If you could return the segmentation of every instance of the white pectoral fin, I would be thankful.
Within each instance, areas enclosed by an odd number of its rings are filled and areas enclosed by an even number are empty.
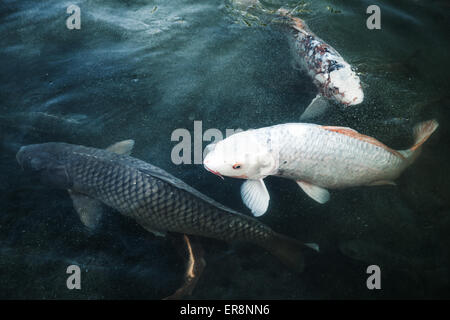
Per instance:
[[[322,204],[326,203],[330,198],[330,194],[329,194],[328,190],[327,190],[323,188],[304,181],[296,181],[297,183],[307,195],[316,201]]]
[[[134,146],[135,143],[134,140],[130,139],[131,140],[126,140],[118,142],[106,148],[106,150],[117,154],[130,155]]]
[[[318,244],[316,243],[304,243],[305,246],[317,252],[320,252],[320,248]]]
[[[103,206],[101,202],[82,194],[74,192],[75,191],[68,190],[70,196],[73,202],[74,207],[78,214],[82,223],[88,228],[92,230],[99,224],[103,211]]]
[[[251,211],[254,216],[260,216],[264,214],[267,210],[269,205],[270,196],[264,183],[263,178],[258,180],[247,180],[241,187],[241,196],[244,203]]]
[[[162,231],[159,231],[148,227],[143,225],[144,229],[152,233],[154,236],[159,237],[164,237],[166,236],[166,232]]]
[[[300,118],[301,121],[312,119],[321,115],[328,109],[329,105],[329,103],[327,99],[322,96],[322,95],[318,94],[311,102],[308,106],[303,113]]]

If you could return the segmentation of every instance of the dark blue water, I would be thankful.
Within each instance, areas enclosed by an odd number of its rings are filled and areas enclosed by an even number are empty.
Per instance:
[[[446,175],[450,171],[449,93],[449,4],[444,1],[263,1],[263,10],[247,10],[242,2],[222,0],[172,1],[19,1],[3,0],[0,4],[0,298],[75,298],[161,298],[174,292],[183,279],[184,261],[171,241],[156,238],[131,221],[109,210],[97,231],[89,232],[81,224],[66,192],[48,188],[21,171],[14,156],[21,145],[60,141],[102,148],[118,141],[131,138],[136,141],[134,156],[163,168],[212,198],[234,209],[248,213],[239,196],[240,181],[229,179],[223,181],[205,171],[201,165],[175,165],[171,160],[171,133],[178,128],[185,128],[193,134],[194,120],[202,121],[203,129],[254,128],[296,121],[317,92],[308,75],[296,67],[284,27],[272,22],[271,12],[282,6],[299,9],[299,14],[316,34],[336,48],[358,71],[366,97],[364,103],[346,111],[334,108],[316,121],[321,124],[347,126],[374,137],[394,148],[405,149],[412,143],[412,126],[419,121],[436,118],[441,126],[425,146],[421,156],[397,181],[397,187],[355,188],[331,192],[332,200],[323,206],[312,201],[293,182],[272,178],[266,180],[272,198],[270,211],[260,219],[275,230],[299,239],[320,243],[321,253],[310,259],[304,274],[294,274],[263,250],[247,244],[232,245],[208,239],[202,239],[207,265],[192,298],[248,298],[302,299],[385,298],[450,298],[450,183]],[[380,265],[382,272],[382,290],[372,292],[366,288],[366,267],[372,264]],[[377,3],[382,11],[382,29],[373,31],[366,29],[366,7]],[[82,290],[66,289],[66,267],[71,264],[80,265],[82,272]],[[71,3],[81,7],[81,30],[68,30],[66,9]]]

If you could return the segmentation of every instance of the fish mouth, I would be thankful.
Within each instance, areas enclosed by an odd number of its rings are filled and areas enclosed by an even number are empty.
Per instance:
[[[220,173],[209,168],[205,165],[204,164],[205,169],[210,172],[214,174],[215,175],[219,176],[223,181],[224,179],[224,178]]]
[[[247,175],[242,175],[238,176],[233,176],[233,178],[244,179],[249,179]]]

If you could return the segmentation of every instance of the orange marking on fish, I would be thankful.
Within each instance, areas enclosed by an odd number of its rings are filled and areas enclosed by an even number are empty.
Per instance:
[[[300,19],[296,17],[291,17],[291,18],[294,23],[294,28],[298,30],[299,31],[305,32],[305,26],[304,22]]]
[[[319,45],[314,48],[317,49],[320,53],[322,55],[326,53],[327,51],[327,45],[323,43]]]
[[[435,129],[432,128],[436,127],[437,129],[437,123],[434,121],[428,121],[422,125],[420,129],[420,131],[425,132],[432,132],[429,134],[427,134],[420,139],[415,145],[410,148],[411,151],[415,151],[417,149],[422,146],[423,143],[427,141],[431,134]]]
[[[205,168],[210,172],[218,176],[223,180],[224,180],[223,176],[218,172],[210,169],[205,165]]]
[[[403,159],[407,159],[404,156],[395,150],[392,149],[387,146],[374,138],[361,134],[354,130],[341,127],[329,126],[322,126],[323,129],[334,132],[342,134],[362,141],[366,142],[384,149],[399,157]]]

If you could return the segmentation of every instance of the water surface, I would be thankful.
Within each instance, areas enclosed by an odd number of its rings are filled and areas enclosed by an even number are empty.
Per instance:
[[[163,1],[4,1],[0,5],[0,204],[0,298],[62,298],[161,298],[172,293],[183,279],[183,262],[171,242],[154,236],[110,209],[97,232],[88,232],[79,221],[66,192],[49,189],[23,173],[15,161],[15,154],[21,145],[54,141],[60,141],[102,148],[121,140],[132,138],[136,141],[134,156],[163,168],[212,198],[234,209],[249,214],[239,197],[240,181],[229,179],[223,181],[205,171],[201,165],[175,165],[171,160],[171,151],[175,144],[169,139],[176,128],[186,128],[193,134],[194,120],[202,121],[203,129],[252,128],[296,121],[317,92],[310,79],[296,64],[284,29],[269,13],[281,7],[300,9],[298,13],[316,34],[337,49],[358,71],[366,97],[363,105],[347,110],[332,109],[315,122],[322,124],[347,126],[374,137],[394,148],[405,149],[412,143],[412,126],[419,121],[436,118],[441,126],[424,147],[421,157],[397,180],[398,187],[385,186],[331,191],[332,201],[321,206],[305,195],[294,182],[268,177],[267,186],[272,198],[270,210],[261,220],[276,230],[296,238],[321,244],[321,253],[309,261],[306,271],[299,275],[291,272],[263,250],[250,245],[232,245],[208,239],[202,239],[207,267],[192,297],[202,299],[251,298],[298,299],[449,298],[450,290],[450,185],[446,174],[450,169],[449,94],[449,5],[444,1],[269,1],[261,2],[265,11],[253,10],[229,0]],[[380,265],[382,272],[382,291],[369,291],[366,287],[366,267],[372,264]],[[70,291],[66,288],[66,267],[77,263],[82,269],[82,290]],[[366,7],[371,4],[378,4],[382,11],[382,30],[366,29]],[[70,3],[81,7],[81,30],[68,30],[65,24]]]

